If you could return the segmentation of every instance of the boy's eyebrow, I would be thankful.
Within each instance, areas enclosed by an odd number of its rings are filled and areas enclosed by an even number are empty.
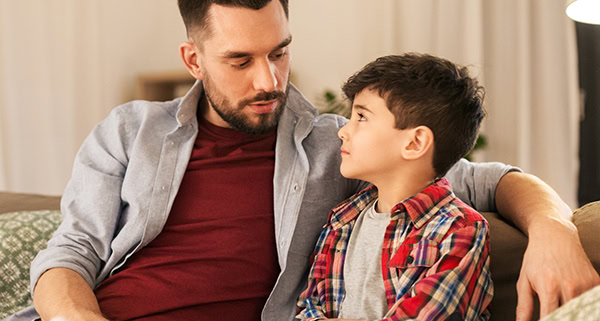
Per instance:
[[[352,107],[356,109],[358,109],[366,111],[370,113],[372,113],[372,111],[365,106],[363,105],[358,104],[354,104]]]
[[[225,51],[222,55],[223,58],[227,59],[231,59],[242,58],[252,56],[252,53],[248,52],[238,51]],[[270,51],[273,52],[283,48],[287,46],[291,43],[292,39],[292,36],[290,35],[280,43],[276,46],[275,45],[274,49]]]

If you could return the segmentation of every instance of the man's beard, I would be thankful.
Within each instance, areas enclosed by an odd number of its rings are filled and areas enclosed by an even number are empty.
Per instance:
[[[276,129],[280,118],[283,112],[289,90],[289,81],[284,92],[280,91],[262,92],[251,98],[242,100],[238,103],[237,107],[233,107],[226,97],[215,88],[211,82],[209,77],[205,76],[203,82],[205,94],[208,101],[217,114],[234,129],[246,134],[253,135],[262,135],[270,132]],[[277,99],[277,107],[273,112],[262,114],[256,114],[258,117],[258,123],[253,123],[241,112],[246,106],[253,102],[274,100]]]

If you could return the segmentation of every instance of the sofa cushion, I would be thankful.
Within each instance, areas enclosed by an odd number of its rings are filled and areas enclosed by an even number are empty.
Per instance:
[[[29,271],[30,263],[38,252],[47,246],[47,242],[60,223],[61,219],[60,211],[56,210],[52,211],[45,210],[43,211],[25,211],[0,214],[0,319],[5,317],[25,307],[31,305],[32,301],[29,291]]]
[[[490,269],[494,283],[494,295],[490,307],[491,316],[490,321],[501,321],[514,320],[517,302],[517,293],[515,285],[518,279],[524,253],[526,249],[528,240],[526,236],[513,225],[496,213],[486,212],[481,213],[489,223],[490,231],[490,250],[491,256]]]

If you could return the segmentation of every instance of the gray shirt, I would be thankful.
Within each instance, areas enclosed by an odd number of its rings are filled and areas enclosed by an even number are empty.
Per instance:
[[[384,236],[386,229],[390,223],[391,213],[377,213],[375,209],[376,199],[360,213],[352,230],[349,241],[343,269],[344,291],[344,299],[342,303],[339,318],[369,320],[382,319],[388,310],[387,300],[383,280],[381,260]]]
[[[65,267],[76,271],[93,288],[116,271],[135,252],[145,246],[159,234],[166,221],[186,169],[198,130],[195,113],[202,91],[202,84],[198,81],[185,97],[166,102],[133,101],[118,107],[90,133],[82,145],[74,162],[72,175],[61,200],[62,222],[45,249],[36,256],[31,267],[31,291],[43,272],[54,267]],[[262,320],[292,320],[295,314],[297,297],[305,286],[312,251],[317,238],[331,208],[366,185],[358,181],[345,179],[339,172],[340,158],[340,141],[336,133],[347,121],[344,117],[333,115],[320,115],[293,85],[277,129],[276,156],[274,178],[274,215],[276,244],[281,271],[274,288],[262,312]],[[495,207],[494,193],[499,179],[513,168],[499,163],[474,164],[462,160],[447,174],[457,196],[480,211],[493,211]],[[37,315],[31,307],[9,318],[9,320],[29,320]]]

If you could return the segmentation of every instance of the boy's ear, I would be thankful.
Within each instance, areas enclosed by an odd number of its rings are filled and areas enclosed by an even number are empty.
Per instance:
[[[198,49],[195,44],[191,41],[185,41],[180,44],[179,48],[180,56],[185,66],[191,75],[198,80],[202,80],[202,71],[199,52],[198,54]]]
[[[408,160],[415,160],[420,158],[426,155],[433,150],[434,142],[434,137],[433,133],[429,127],[425,126],[418,126],[408,130],[408,139],[406,144],[403,150],[403,157]]]

